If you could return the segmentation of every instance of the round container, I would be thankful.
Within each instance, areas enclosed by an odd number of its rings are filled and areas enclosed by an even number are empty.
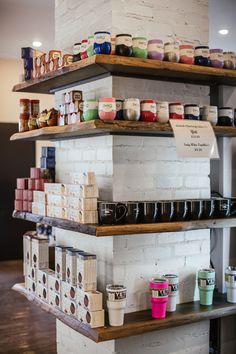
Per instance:
[[[99,99],[99,106],[98,104],[99,111],[99,116],[101,120],[114,120],[116,116],[116,99],[113,97],[103,97]]]
[[[167,279],[161,278],[159,279],[155,279],[151,280],[149,286],[150,286],[151,294],[152,313],[152,317],[155,318],[165,318],[166,316],[166,309],[168,298],[168,283]]]
[[[162,277],[168,280],[168,299],[166,311],[168,312],[172,312],[176,311],[176,307],[177,299],[179,291],[179,279],[178,275],[174,274],[164,274]]]
[[[181,103],[177,102],[179,103],[170,103],[169,106],[169,118],[172,119],[184,119],[184,107]]]
[[[196,46],[195,49],[194,53],[195,61],[194,61],[196,65],[207,66],[211,65],[210,64],[210,56],[209,47],[207,46]]]
[[[162,101],[164,102],[157,102],[157,121],[160,123],[167,123],[169,120],[169,104],[170,103]]]
[[[100,31],[94,33],[94,53],[97,54],[110,54],[111,50],[111,37],[110,32]]]
[[[144,100],[142,101],[141,102],[141,111],[140,120],[143,121],[149,122],[153,122],[157,120],[157,115],[156,111],[157,111],[156,101],[154,100]]]
[[[198,272],[198,283],[200,295],[200,304],[203,305],[212,305],[213,297],[213,293],[215,286],[215,270],[211,268],[207,269],[200,269]]]
[[[217,125],[218,119],[218,107],[216,106],[205,106],[201,107],[201,119],[205,121],[209,121],[212,125]]]
[[[120,99],[116,99],[116,117],[115,119],[119,120],[123,120],[123,104],[124,100]]]
[[[38,129],[37,122],[37,117],[33,116],[30,116],[29,120],[28,121],[28,127],[30,131],[33,130]]]
[[[148,53],[148,57],[149,59],[160,60],[162,61],[164,58],[164,45],[162,40],[158,39],[153,39],[148,41],[147,49]]]
[[[83,117],[84,121],[94,120],[94,119],[98,118],[98,101],[94,99],[86,99],[88,100],[84,100],[83,113]]]
[[[132,46],[132,35],[128,34],[119,34],[117,35],[116,36],[116,43],[115,41],[116,49],[116,53],[117,55],[126,56],[132,56],[133,47]]]
[[[122,326],[124,322],[124,313],[126,305],[126,294],[127,290],[125,286],[121,285],[108,285],[106,286],[107,298],[107,305],[109,318],[109,322],[110,326]]]
[[[227,301],[231,303],[236,303],[236,267],[229,266],[226,268],[225,275],[225,280],[227,292]]]
[[[175,62],[179,62],[180,58],[180,54],[179,45],[177,42],[166,42],[164,46],[164,60],[166,61]]]
[[[147,38],[145,37],[133,37],[132,44],[133,42],[133,51],[132,55],[135,57],[142,58],[147,58]]]
[[[93,46],[94,48],[94,35],[92,35],[88,37],[88,41],[87,56],[89,57],[93,55],[94,53]]]
[[[189,44],[183,44],[182,46],[181,44],[179,48],[180,52],[180,63],[189,64],[194,64],[194,49],[193,45]]]
[[[230,52],[225,52],[223,53],[224,63],[224,68],[229,69],[235,70],[233,69],[235,69],[236,61],[235,52],[234,52],[228,51]]]
[[[22,115],[28,114],[29,116],[30,112],[30,100],[28,99],[20,99],[20,114],[24,114]]]
[[[37,117],[40,111],[39,106],[39,100],[32,100],[30,101],[31,109],[31,115],[35,117],[36,115]]]
[[[200,110],[198,105],[194,104],[188,104],[184,106],[184,115],[185,119],[194,120],[200,120]]]
[[[82,40],[81,45],[81,50],[80,55],[81,59],[86,59],[88,57],[87,52],[88,44],[88,40]]]
[[[218,68],[223,68],[224,64],[224,60],[223,51],[222,49],[210,49],[210,58],[211,66]]]
[[[123,115],[125,120],[136,121],[138,121],[140,117],[140,100],[136,98],[129,98],[124,100],[123,109]]]
[[[220,107],[218,113],[218,124],[216,125],[223,126],[233,126],[234,122],[233,109],[232,107]]]
[[[81,42],[77,42],[79,43],[75,43],[73,46],[73,62],[75,62],[81,60],[80,56],[81,48]]]
[[[28,124],[29,118],[29,114],[20,114],[18,128],[19,132],[24,132],[29,130]]]
[[[116,37],[112,36],[111,39],[111,52],[110,53],[111,55],[115,55],[116,53],[115,54],[116,50]]]

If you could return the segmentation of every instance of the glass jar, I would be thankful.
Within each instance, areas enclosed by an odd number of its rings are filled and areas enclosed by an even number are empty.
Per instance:
[[[120,99],[116,99],[116,119],[119,120],[123,120],[123,106],[124,100]]]
[[[218,68],[223,68],[224,64],[223,50],[221,49],[210,49],[210,58],[211,66]]]
[[[236,61],[235,52],[234,52],[228,51],[230,52],[225,52],[223,53],[224,61],[224,68],[229,69],[230,69],[234,70],[235,68]]]
[[[233,126],[234,122],[233,109],[232,107],[221,107],[220,109],[219,107],[218,118],[218,126]]]
[[[88,37],[88,41],[87,56],[89,57],[93,55],[94,53],[94,48],[93,50],[94,44],[94,35],[92,35]]]
[[[99,116],[101,120],[114,120],[116,116],[116,99],[113,97],[103,97],[99,99],[99,103],[98,107],[99,111]]]
[[[165,61],[174,62],[179,62],[180,58],[179,44],[176,42],[166,42],[164,46],[164,59]]]
[[[148,41],[147,52],[148,50],[148,57],[149,59],[160,60],[162,61],[164,58],[164,45],[162,40],[158,39],[153,39]]]
[[[207,46],[199,46],[195,47],[194,55],[195,59],[195,64],[198,65],[205,66],[209,66],[210,64],[210,56],[209,47]]]
[[[191,65],[194,64],[194,49],[193,45],[189,44],[182,44],[184,45],[180,45],[180,63],[189,64]]]
[[[184,107],[184,113],[185,119],[194,120],[200,120],[200,110],[198,105],[194,104],[186,104]]]
[[[154,122],[157,120],[157,116],[156,112],[157,110],[156,101],[154,100],[142,100],[141,103],[141,111],[140,120],[143,121],[150,122]]]
[[[28,127],[30,131],[33,130],[38,129],[37,122],[37,116],[30,116],[29,120],[28,121]]]
[[[94,33],[94,53],[97,54],[110,54],[111,50],[111,37],[110,32],[100,31]]]
[[[134,121],[138,121],[140,118],[140,100],[136,98],[129,98],[124,100],[123,111],[124,119],[127,120]]]
[[[126,56],[132,56],[132,35],[128,34],[120,34],[116,35],[116,53],[117,55]]]
[[[28,114],[29,116],[30,112],[30,100],[28,99],[20,99],[20,114]]]
[[[184,119],[184,107],[181,103],[177,102],[178,103],[170,103],[169,106],[169,118],[172,119]]]
[[[41,101],[37,100],[32,100],[30,101],[31,109],[31,115],[34,116],[38,116],[38,115],[40,111],[39,106],[39,102]]]
[[[111,36],[111,53],[109,54],[114,55],[116,54],[116,37],[115,36]]]
[[[83,117],[84,121],[94,120],[94,119],[98,118],[98,101],[95,99],[86,99],[88,100],[84,100],[83,111]]]
[[[209,121],[212,125],[217,125],[218,119],[218,107],[216,106],[205,106],[201,107],[201,119],[205,121]]]
[[[21,113],[19,118],[19,122],[18,127],[19,132],[24,132],[29,130],[28,122],[29,120],[29,114],[23,114]]]
[[[164,102],[157,102],[157,121],[160,123],[167,123],[169,120],[169,104],[170,103],[162,101]]]
[[[76,62],[82,59],[80,57],[81,47],[81,42],[77,42],[79,43],[75,43],[73,46],[73,62]]]
[[[81,48],[80,57],[82,59],[86,59],[88,57],[87,52],[88,44],[88,40],[82,40],[81,44]]]
[[[133,51],[132,55],[135,57],[142,58],[144,59],[147,58],[147,38],[145,37],[134,37],[132,41],[133,47]]]

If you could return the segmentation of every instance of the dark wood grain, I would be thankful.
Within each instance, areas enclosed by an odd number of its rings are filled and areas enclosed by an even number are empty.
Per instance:
[[[133,235],[149,233],[177,232],[201,229],[222,228],[232,227],[236,227],[236,218],[215,219],[190,221],[161,223],[149,224],[139,224],[119,225],[115,225],[107,226],[109,225],[85,224],[80,224],[76,222],[67,220],[48,217],[44,217],[39,215],[34,214],[25,212],[13,211],[13,217],[16,218],[26,220],[37,223],[38,222],[46,224],[63,229],[82,233],[98,237],[110,236]]]
[[[35,296],[27,292],[22,284],[17,284],[12,288],[25,296],[31,301],[42,309],[54,315],[58,319],[76,331],[82,334],[96,342],[100,342],[115,339],[122,338],[154,331],[180,326],[187,324],[228,316],[236,314],[236,304],[227,303],[225,296],[216,294],[214,298],[214,302],[212,306],[202,306],[197,302],[193,302],[177,305],[177,311],[173,313],[168,313],[166,318],[160,320],[156,319],[152,319],[150,310],[143,311],[127,314],[125,316],[124,325],[119,327],[112,327],[108,325],[96,329],[92,329],[67,315],[57,309],[52,307]]]
[[[61,89],[72,85],[84,83],[86,81],[95,80],[100,78],[105,75],[114,75],[152,79],[157,80],[198,84],[213,85],[217,84],[226,85],[236,85],[236,74],[235,70],[220,69],[216,68],[167,62],[147,59],[124,57],[112,55],[95,55],[84,60],[74,63],[67,67],[49,73],[38,79],[34,79],[18,84],[13,87],[13,92],[49,93],[57,89]]]

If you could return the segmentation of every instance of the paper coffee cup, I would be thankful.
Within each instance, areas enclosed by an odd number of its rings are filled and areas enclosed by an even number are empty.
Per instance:
[[[168,300],[166,310],[168,312],[172,312],[176,311],[176,305],[179,292],[179,280],[178,275],[174,274],[164,274],[162,277],[168,280]]]
[[[198,272],[198,283],[200,295],[200,304],[203,305],[212,305],[213,299],[213,294],[215,286],[215,270],[211,268],[207,268],[209,269],[200,269]]]
[[[124,315],[126,304],[126,292],[127,290],[125,286],[121,285],[107,285],[106,289],[107,295],[107,305],[109,318],[109,322],[110,326],[122,326],[124,323]]]
[[[231,303],[236,303],[236,267],[230,266],[229,265],[226,269],[225,274],[225,281],[227,292],[227,301]]]
[[[150,281],[151,298],[152,310],[152,317],[155,318],[165,318],[166,316],[166,309],[168,298],[168,283],[167,279],[162,278],[158,278]]]

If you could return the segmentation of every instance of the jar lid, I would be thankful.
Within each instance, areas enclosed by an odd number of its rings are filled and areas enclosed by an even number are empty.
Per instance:
[[[39,103],[40,101],[36,99],[34,99],[30,101],[32,102],[30,103]]]
[[[110,34],[110,32],[106,31],[98,31],[94,33],[94,35],[99,34]]]
[[[112,97],[100,97],[99,100],[99,102],[115,102],[116,100],[116,98]]]
[[[235,55],[235,52],[231,51],[226,51],[222,53],[225,54],[230,54]]]
[[[148,43],[149,44],[155,44],[156,43],[163,44],[163,41],[160,39],[151,39],[153,40],[149,40]]]
[[[90,35],[90,36],[87,37],[89,38],[94,38],[94,35]]]
[[[85,43],[89,41],[86,39],[84,39],[84,41],[83,39],[81,43]]]
[[[169,103],[170,106],[175,105],[182,105],[182,103],[178,102],[174,102],[176,103]]]
[[[181,46],[180,44],[180,49],[193,49],[193,45],[189,44],[182,44]]]
[[[209,46],[196,46],[195,49],[209,49]]]
[[[116,98],[116,102],[124,102],[124,99],[118,98]]]
[[[223,53],[223,49],[215,48],[217,49],[210,49],[210,53]]]
[[[67,248],[66,251],[66,253],[72,255],[72,254],[76,254],[80,252],[84,252],[83,251],[75,248]]]
[[[145,37],[133,37],[133,40],[147,40],[147,38]]]
[[[183,106],[185,107],[200,107],[196,104],[187,104],[185,105]]]
[[[131,37],[133,36],[130,34],[117,34],[116,37],[126,36]]]
[[[21,101],[19,102],[25,102],[27,103],[31,100],[23,98],[19,100]]]
[[[233,110],[233,108],[231,107],[219,107],[219,111],[221,109],[229,109]]]
[[[156,103],[156,101],[152,99],[145,99],[147,100],[143,100],[142,99],[141,104],[144,103]]]
[[[29,114],[20,114],[20,119],[24,120],[28,120],[29,118]]]
[[[79,45],[81,45],[81,42],[78,42],[74,44],[74,46]]]

